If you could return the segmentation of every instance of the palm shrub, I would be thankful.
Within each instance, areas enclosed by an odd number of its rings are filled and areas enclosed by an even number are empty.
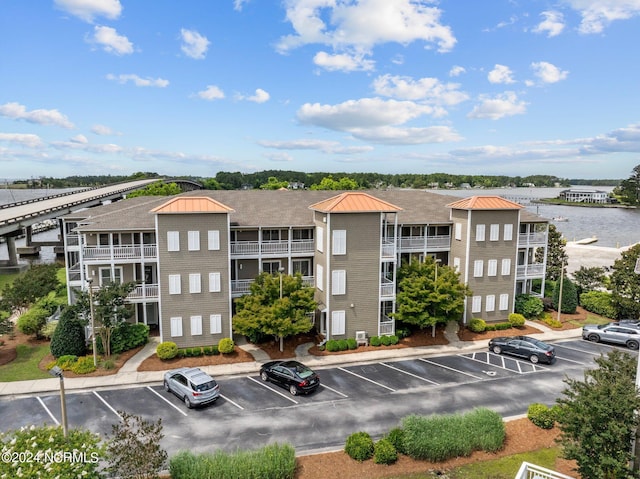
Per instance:
[[[345,452],[353,459],[361,462],[371,458],[374,454],[375,447],[374,442],[370,435],[367,433],[362,431],[351,434],[347,439],[345,445]]]
[[[383,464],[387,465],[395,463],[397,461],[398,455],[396,449],[392,443],[387,439],[383,438],[376,442],[374,446],[374,452],[373,459],[374,463],[379,464]]]

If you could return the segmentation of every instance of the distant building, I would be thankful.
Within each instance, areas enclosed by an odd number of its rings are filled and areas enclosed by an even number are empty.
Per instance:
[[[568,189],[560,192],[559,194],[559,198],[569,202],[586,203],[598,203],[602,204],[610,202],[609,194],[604,191],[593,189]]]

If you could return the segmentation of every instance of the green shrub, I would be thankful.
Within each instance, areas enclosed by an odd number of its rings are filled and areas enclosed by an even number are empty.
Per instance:
[[[576,286],[570,279],[565,277],[562,282],[562,303],[561,308],[559,308],[560,294],[560,281],[557,282],[553,294],[553,303],[556,311],[560,310],[562,312],[560,313],[571,314],[575,313],[578,305],[578,295]]]
[[[73,366],[78,360],[78,356],[74,355],[66,355],[58,357],[54,364],[64,370],[71,370]]]
[[[496,324],[486,324],[485,329],[485,331],[495,331],[496,329]]]
[[[115,360],[111,358],[107,359],[105,359],[100,362],[100,366],[102,369],[109,370],[114,369],[116,364]]]
[[[142,323],[133,324],[126,322],[121,322],[113,331],[111,337],[111,353],[116,354],[133,349],[148,342],[149,332],[149,326]],[[101,341],[99,341],[98,348],[98,352],[104,352],[103,350]]]
[[[588,311],[610,318],[614,318],[616,315],[616,309],[612,302],[612,293],[601,291],[591,291],[580,294],[580,305]]]
[[[391,335],[390,337],[389,335],[391,345],[395,345],[399,343],[399,339],[401,339],[396,335]]]
[[[348,348],[348,343],[346,339],[339,339],[338,341],[338,345],[339,351],[346,351]]]
[[[233,352],[234,352],[234,343],[232,339],[230,338],[224,338],[222,339],[221,339],[218,345],[218,348],[221,354],[229,354]]]
[[[392,344],[392,341],[391,336],[386,336],[386,335],[380,337],[381,344],[384,346],[388,346]]]
[[[23,333],[23,334],[37,336],[46,323],[47,319],[51,314],[48,310],[38,306],[34,306],[28,311],[19,317],[16,323],[17,329]]]
[[[206,346],[202,348],[202,351],[204,355],[209,356],[213,355],[213,350],[212,346]]]
[[[522,314],[516,313],[510,313],[508,317],[509,323],[514,327],[523,327],[525,324],[525,318]]]
[[[188,347],[190,348],[184,348],[185,356],[186,357],[192,357],[192,348]]]
[[[404,439],[404,431],[401,427],[397,427],[390,430],[385,437],[389,441],[392,443],[397,452],[405,454]]]
[[[501,331],[505,330],[510,329],[512,328],[512,324],[509,322],[498,322],[500,323],[495,323],[494,326],[495,330]]]
[[[373,459],[374,463],[379,464],[383,464],[387,465],[395,463],[397,461],[398,455],[396,450],[393,444],[387,439],[383,438],[376,442],[374,446],[374,454]]]
[[[356,338],[348,338],[347,341],[347,345],[349,350],[353,350],[357,349],[357,341],[354,339]]]
[[[166,341],[159,344],[156,349],[156,354],[159,359],[164,360],[169,360],[175,358],[178,354],[178,348],[175,342]]]
[[[345,448],[345,452],[353,459],[361,462],[371,458],[374,453],[374,441],[368,433],[364,432],[356,432],[347,437]]]
[[[218,345],[214,345],[210,348],[212,348],[212,355],[219,355],[220,353]]]
[[[329,352],[335,352],[339,351],[339,345],[337,340],[331,339],[325,343],[325,349]]]
[[[205,453],[196,455],[188,451],[180,452],[170,458],[169,471],[172,479],[222,479],[231,478],[254,479],[291,479],[295,478],[296,465],[295,450],[290,444],[279,444],[275,443],[254,451],[240,451],[233,453],[226,453],[219,450],[213,453]]]
[[[468,328],[473,332],[478,333],[483,332],[487,329],[487,325],[486,322],[482,319],[478,318],[472,318],[469,323]]]
[[[562,327],[562,323],[558,319],[553,317],[547,313],[546,312],[543,318],[543,322],[550,327],[555,328],[560,328]]]
[[[371,346],[375,346],[376,347],[381,345],[381,338],[378,336],[374,336],[370,338],[370,342],[369,340]]]
[[[397,327],[396,330],[396,334],[400,340],[401,339],[408,337],[412,334],[412,330],[410,328],[406,327]]]
[[[179,350],[178,348],[178,352],[177,356],[178,358],[182,358],[187,357],[186,352],[186,348],[180,348]]]
[[[514,311],[522,315],[527,319],[531,319],[539,317],[544,310],[544,303],[539,297],[528,294],[521,294],[516,296]]]
[[[540,403],[533,403],[528,406],[527,416],[530,421],[537,426],[543,429],[550,429],[554,427],[557,411],[558,410],[553,410],[544,404]]]
[[[40,329],[39,335],[45,338],[50,340],[52,337],[58,324],[58,323],[57,319],[52,321],[46,322],[44,326]]]
[[[197,357],[202,356],[203,352],[201,347],[194,347],[191,349],[192,353],[192,357]]]
[[[96,367],[94,364],[93,356],[84,356],[80,358],[72,365],[71,370],[73,372],[76,374],[87,374],[95,371]]]

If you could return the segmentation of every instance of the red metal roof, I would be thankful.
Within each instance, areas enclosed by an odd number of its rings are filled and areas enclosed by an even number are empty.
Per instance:
[[[151,210],[151,212],[160,214],[173,213],[226,213],[234,211],[233,209],[209,197],[194,197],[183,196],[174,198]]]
[[[447,206],[454,209],[477,210],[495,210],[518,209],[523,209],[524,206],[514,202],[505,199],[499,196],[474,196],[462,199],[449,204]]]
[[[364,192],[345,192],[341,194],[311,205],[309,208],[317,211],[333,213],[347,213],[370,212],[393,212],[402,211],[402,208],[396,206],[390,203],[386,202]]]

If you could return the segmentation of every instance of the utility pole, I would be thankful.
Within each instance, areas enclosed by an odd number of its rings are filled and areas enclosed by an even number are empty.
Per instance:
[[[97,367],[97,351],[95,329],[94,307],[92,289],[92,285],[93,279],[88,279],[89,289],[90,312],[91,328],[92,346],[93,354],[93,358],[94,366]]]

